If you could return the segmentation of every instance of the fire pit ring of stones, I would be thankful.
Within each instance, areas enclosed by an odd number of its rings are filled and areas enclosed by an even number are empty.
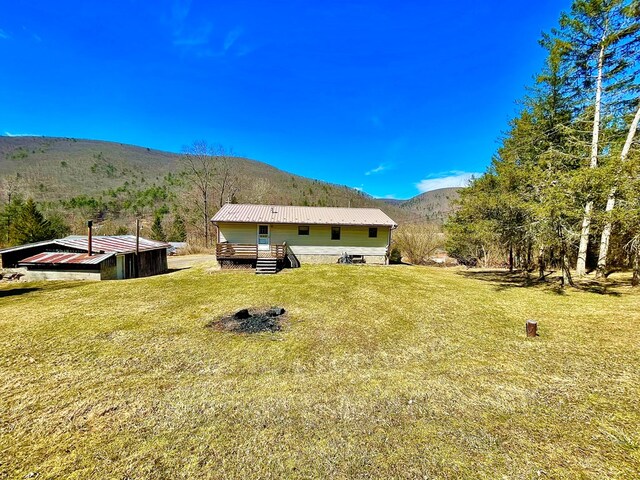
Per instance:
[[[223,331],[248,334],[266,332],[277,332],[282,330],[283,324],[286,319],[286,310],[281,307],[273,307],[266,309],[243,309],[238,311],[233,314],[224,316],[211,322],[206,326]]]

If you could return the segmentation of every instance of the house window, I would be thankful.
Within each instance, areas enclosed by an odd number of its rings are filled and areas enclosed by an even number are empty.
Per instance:
[[[377,238],[378,232],[378,228],[376,227],[370,227],[369,230],[369,238]]]
[[[341,228],[339,227],[332,227],[331,230],[331,239],[334,240],[340,240]]]
[[[259,225],[259,235],[268,235],[268,225]]]
[[[308,226],[298,226],[298,235],[309,235],[310,227]]]

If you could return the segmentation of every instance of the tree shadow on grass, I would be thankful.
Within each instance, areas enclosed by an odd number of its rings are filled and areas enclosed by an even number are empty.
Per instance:
[[[536,288],[545,289],[559,295],[563,295],[573,288],[578,290],[605,295],[620,297],[622,294],[614,289],[629,286],[629,282],[609,280],[603,282],[598,280],[588,279],[574,280],[575,287],[568,287],[562,288],[559,275],[555,272],[548,274],[544,280],[539,280],[537,276],[529,275],[520,271],[514,273],[504,270],[464,270],[457,273],[467,278],[483,281],[494,284],[496,291],[502,291],[514,288]]]
[[[483,281],[495,284],[496,290],[500,291],[515,288],[522,288],[531,287],[542,284],[543,285],[547,285],[543,282],[537,282],[523,274],[518,272],[511,273],[511,272],[503,270],[463,270],[456,273],[470,279]]]
[[[0,298],[8,297],[12,296],[16,296],[25,294],[30,293],[34,291],[40,290],[40,288],[30,287],[28,288],[20,288],[4,289],[0,289]]]
[[[610,280],[602,281],[590,279],[582,279],[576,283],[576,287],[581,290],[604,295],[621,296],[621,293],[612,289],[631,286],[630,282],[626,282],[618,280]]]

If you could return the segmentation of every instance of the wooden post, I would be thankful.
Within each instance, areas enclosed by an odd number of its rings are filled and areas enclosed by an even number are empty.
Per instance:
[[[136,218],[136,240],[135,261],[135,273],[136,279],[139,275],[139,249],[140,227],[140,220]]]
[[[532,320],[527,320],[526,325],[526,333],[527,337],[536,337],[537,335],[537,322]]]

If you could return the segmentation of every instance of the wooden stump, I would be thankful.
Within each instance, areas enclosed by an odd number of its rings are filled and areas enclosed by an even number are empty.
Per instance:
[[[526,333],[527,337],[536,337],[537,335],[537,322],[532,320],[527,320],[526,325]]]

